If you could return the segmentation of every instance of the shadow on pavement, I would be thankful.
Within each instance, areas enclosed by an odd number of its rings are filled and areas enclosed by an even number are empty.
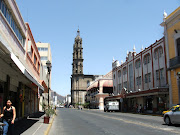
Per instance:
[[[173,124],[169,125],[165,124],[161,124],[164,125],[172,127],[180,127],[180,124]]]
[[[39,112],[37,113],[36,113],[32,115],[27,118],[24,118],[16,122],[15,121],[14,130],[15,131],[14,135],[19,135],[26,131],[28,129],[34,124],[38,121],[39,121],[38,118],[39,118],[43,115],[45,114],[43,112]]]

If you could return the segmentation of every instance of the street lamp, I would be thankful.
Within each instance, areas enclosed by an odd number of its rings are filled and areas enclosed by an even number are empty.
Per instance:
[[[48,71],[48,76],[49,74],[48,79],[48,108],[49,106],[49,88],[50,90],[49,86],[50,74],[52,66],[50,61],[48,60],[46,63],[46,64]]]

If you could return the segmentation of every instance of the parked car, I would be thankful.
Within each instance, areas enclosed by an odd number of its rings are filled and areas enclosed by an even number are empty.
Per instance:
[[[162,112],[163,115],[166,113],[171,111],[177,107],[180,107],[180,105],[177,105],[170,108],[170,109]]]
[[[59,108],[64,108],[64,106],[62,105],[60,105]]]
[[[174,124],[180,124],[180,108],[178,105],[177,107],[166,113],[165,113],[163,117],[164,119],[165,124],[169,125]]]

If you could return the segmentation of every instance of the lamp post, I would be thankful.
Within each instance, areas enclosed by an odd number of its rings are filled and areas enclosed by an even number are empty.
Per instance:
[[[48,60],[46,63],[46,64],[48,71],[48,108],[49,106],[49,91],[50,87],[49,89],[50,85],[49,87],[50,74],[52,66],[50,61]]]

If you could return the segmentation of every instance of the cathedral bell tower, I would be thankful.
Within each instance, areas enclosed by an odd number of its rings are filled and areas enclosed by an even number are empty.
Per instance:
[[[72,66],[73,66],[72,70],[72,74],[75,75],[83,75],[83,59],[84,61],[83,57],[83,53],[82,42],[82,38],[80,36],[80,32],[78,28],[77,33],[77,35],[74,42],[73,49],[73,61]]]

